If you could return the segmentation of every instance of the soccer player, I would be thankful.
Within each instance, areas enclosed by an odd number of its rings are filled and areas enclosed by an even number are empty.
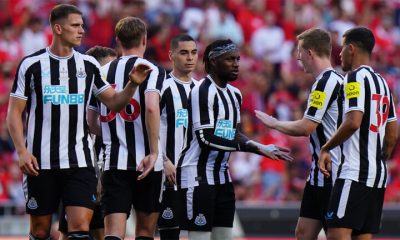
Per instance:
[[[62,4],[53,8],[50,14],[50,21],[53,35],[52,42],[50,46],[24,58],[19,65],[11,92],[7,120],[8,129],[13,140],[19,159],[19,165],[24,174],[23,186],[27,200],[26,210],[30,217],[30,239],[48,239],[51,225],[51,214],[57,211],[61,199],[64,204],[68,221],[68,233],[69,239],[90,239],[89,231],[89,225],[96,199],[96,178],[92,162],[93,158],[91,150],[92,146],[86,121],[86,106],[92,94],[115,111],[119,111],[128,103],[136,88],[147,76],[151,69],[145,65],[138,65],[129,70],[131,80],[124,90],[118,93],[107,83],[102,79],[97,61],[92,57],[78,53],[73,48],[80,45],[84,32],[82,14],[75,6]],[[26,109],[26,136],[24,132],[24,122],[21,117]]]
[[[192,89],[189,102],[189,120],[184,149],[178,161],[177,174],[178,191],[181,209],[179,212],[181,228],[189,231],[189,239],[193,240],[208,239],[232,239],[232,231],[235,208],[235,200],[234,191],[228,169],[228,160],[231,151],[243,151],[256,153],[274,159],[292,160],[287,154],[288,150],[272,145],[263,145],[249,139],[240,133],[237,126],[240,122],[240,109],[242,102],[242,97],[240,91],[228,83],[236,80],[239,72],[239,63],[240,57],[238,47],[230,40],[217,40],[208,45],[205,51],[203,60],[205,64],[205,69],[208,75],[201,83]]]
[[[332,158],[332,177],[326,179],[319,170],[318,165],[319,153],[320,149],[333,134],[342,121],[342,96],[339,94],[343,83],[343,77],[332,68],[330,61],[332,42],[329,33],[321,29],[309,29],[297,36],[298,43],[297,58],[301,62],[305,72],[311,74],[315,80],[309,96],[305,113],[301,120],[293,121],[281,121],[260,111],[256,111],[256,116],[268,127],[292,136],[310,136],[310,147],[312,154],[312,160],[310,173],[305,186],[299,217],[296,229],[296,238],[301,240],[316,239],[322,227],[326,230],[326,224],[324,216],[326,212],[330,194],[336,177],[336,173],[340,162],[341,151],[339,146],[331,150]]]
[[[357,27],[344,32],[342,44],[341,59],[343,71],[348,72],[344,80],[345,100],[344,109],[345,117],[341,125],[333,135],[322,147],[320,153],[319,166],[322,173],[328,177],[332,175],[331,160],[331,150],[343,143],[343,155],[337,175],[337,179],[333,188],[326,216],[328,231],[328,239],[372,239],[372,234],[379,231],[385,189],[388,177],[386,163],[394,147],[397,137],[397,127],[395,109],[392,94],[385,79],[369,66],[370,59],[375,42],[374,34],[368,29],[363,27]]]
[[[134,64],[143,63],[151,67],[152,71],[149,76],[130,100],[130,104],[123,110],[119,112],[110,111],[106,105],[100,104],[100,117],[103,141],[105,148],[105,163],[103,177],[103,192],[102,203],[105,216],[105,240],[124,239],[126,230],[126,222],[133,204],[136,214],[136,240],[153,239],[160,209],[160,202],[162,175],[162,156],[159,152],[160,102],[160,96],[165,76],[165,70],[154,65],[143,58],[147,42],[147,33],[145,23],[137,17],[126,17],[118,22],[115,28],[117,43],[121,46],[122,56],[101,68],[108,82],[118,91],[122,90],[125,85],[129,83],[129,70]]]
[[[95,165],[96,173],[98,181],[97,190],[97,194],[98,198],[94,209],[92,218],[89,226],[90,232],[93,238],[97,240],[101,240],[104,239],[104,220],[103,216],[101,209],[100,201],[99,197],[101,193],[101,185],[100,181],[101,177],[101,170],[98,162]],[[95,58],[100,64],[102,66],[113,60],[117,58],[117,52],[113,49],[106,47],[95,46],[89,49],[86,54]],[[96,127],[89,130],[93,134],[97,134],[94,146],[96,159],[99,161],[98,159],[102,142],[101,135],[101,130],[99,124],[99,118],[89,119],[92,114],[88,114],[88,122],[95,121],[88,126],[92,126]],[[68,233],[67,219],[65,217],[65,210],[63,206],[62,208],[59,224],[59,230],[61,233],[60,239],[68,239],[67,233]],[[88,111],[92,111],[89,105]],[[93,101],[94,96],[90,101]]]
[[[188,100],[190,91],[199,82],[192,78],[192,72],[195,68],[198,57],[198,51],[195,40],[187,34],[177,36],[171,40],[169,56],[173,63],[173,69],[166,80],[163,85],[161,101],[161,116],[160,137],[162,149],[164,156],[164,172],[166,177],[165,188],[163,192],[161,212],[158,223],[161,240],[178,240],[180,232],[177,213],[178,207],[176,186],[176,166],[180,154],[182,150],[186,130],[188,126]]]

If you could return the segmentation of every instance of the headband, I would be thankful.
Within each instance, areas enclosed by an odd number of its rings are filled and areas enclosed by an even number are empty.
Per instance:
[[[230,43],[225,45],[217,47],[216,47],[209,52],[208,56],[210,59],[218,57],[228,52],[233,51],[238,51],[238,50],[237,46],[233,43]]]

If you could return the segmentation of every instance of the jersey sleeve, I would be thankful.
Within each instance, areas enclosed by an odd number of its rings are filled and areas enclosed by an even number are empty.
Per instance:
[[[345,113],[356,110],[363,112],[364,112],[365,104],[365,83],[363,75],[366,74],[361,71],[355,71],[350,73],[345,77],[344,84],[344,99],[345,97],[344,113]]]
[[[12,89],[10,93],[10,96],[18,98],[23,100],[27,100],[30,94],[30,82],[33,76],[33,73],[27,67],[27,62],[23,60],[19,65],[17,69]]]
[[[136,61],[135,65],[142,63],[149,64],[152,69],[149,76],[147,85],[145,90],[144,93],[153,92],[157,92],[160,96],[162,90],[163,84],[166,78],[166,71],[162,68],[154,65],[149,62],[145,61],[147,62]]]
[[[103,68],[100,67],[99,63],[95,62],[94,63],[94,73],[93,90],[92,90],[95,97],[96,97],[110,87],[112,86],[106,81],[106,76],[103,71]],[[106,65],[109,66],[109,64]]]
[[[218,106],[218,100],[216,91],[212,91],[208,82],[203,82],[206,84],[201,84],[200,86],[193,89],[191,93],[191,100],[190,105],[191,103],[192,114],[193,130],[195,131],[201,129],[214,128],[214,113],[213,108]]]
[[[335,99],[337,99],[340,88],[339,82],[334,77],[330,77],[326,79],[321,79],[315,84],[313,86],[309,95],[308,99],[307,106],[304,116],[306,118],[317,123],[321,123],[325,113]]]
[[[387,122],[392,122],[397,120],[396,112],[395,107],[395,105],[393,99],[392,93],[390,91],[390,101],[389,112]]]

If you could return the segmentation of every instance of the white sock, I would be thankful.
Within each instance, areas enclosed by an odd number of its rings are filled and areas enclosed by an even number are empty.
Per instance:
[[[232,234],[233,230],[232,228],[224,227],[213,227],[212,229],[211,236],[211,240],[222,240],[220,239],[228,240],[232,240],[233,238]]]
[[[188,234],[189,240],[210,240],[211,234],[210,232],[194,231],[189,231]]]

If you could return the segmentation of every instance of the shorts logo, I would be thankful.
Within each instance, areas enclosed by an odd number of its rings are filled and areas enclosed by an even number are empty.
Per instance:
[[[322,92],[323,91],[314,90],[311,94],[310,102],[310,106],[313,107],[318,108],[316,109],[321,109],[324,104],[326,96],[326,93]]]
[[[169,220],[169,219],[173,219],[174,215],[173,216],[173,211],[169,208],[168,207],[163,211],[162,216],[162,218]]]
[[[327,212],[325,216],[325,219],[328,220],[332,220],[333,218],[333,216],[334,212]]]
[[[38,206],[37,202],[34,197],[31,197],[28,202],[27,205],[28,208],[33,210],[38,208]]]
[[[93,193],[92,198],[91,200],[93,200],[91,201],[95,203],[96,201],[97,200],[95,195]]]
[[[346,83],[345,90],[345,97],[348,99],[356,98],[360,96],[360,93],[361,87],[359,82],[351,82],[347,84]]]
[[[195,224],[198,226],[203,226],[207,224],[207,223],[206,219],[204,215],[200,213],[195,219]]]

